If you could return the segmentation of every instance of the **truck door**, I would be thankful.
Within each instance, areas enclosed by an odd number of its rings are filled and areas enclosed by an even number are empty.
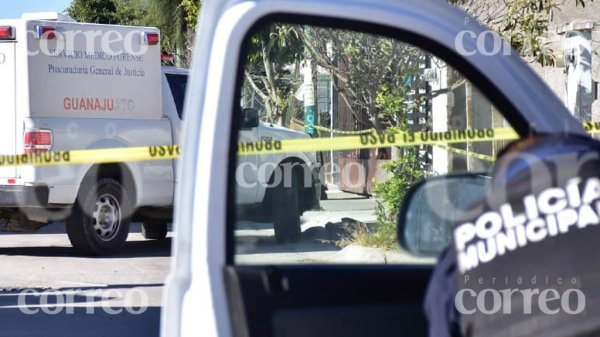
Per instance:
[[[237,188],[236,189],[236,202],[240,204],[252,204],[256,202],[259,181],[257,173],[260,168],[258,166],[258,156],[239,156],[236,171]],[[255,142],[259,140],[258,128],[250,128],[246,129],[241,129],[239,133],[240,141],[241,143]]]
[[[200,139],[196,147],[187,147],[182,158],[183,171],[196,173],[185,177],[186,184],[178,190],[174,270],[167,285],[161,327],[163,336],[193,336],[198,334],[223,337],[400,336],[428,336],[428,327],[422,310],[424,297],[435,259],[421,259],[397,247],[393,217],[378,216],[377,199],[332,189],[321,208],[303,213],[301,241],[277,245],[270,224],[257,223],[250,229],[236,218],[237,206],[232,196],[239,191],[235,167],[240,161],[236,148],[249,137],[235,125],[242,90],[248,86],[269,104],[278,104],[295,114],[303,111],[293,92],[300,86],[298,65],[307,59],[319,61],[312,74],[333,76],[338,99],[337,112],[356,121],[339,131],[339,137],[282,142],[279,151],[356,151],[362,148],[402,147],[403,153],[366,167],[377,169],[380,184],[390,180],[399,200],[408,187],[396,179],[420,180],[432,174],[459,173],[452,166],[453,159],[474,155],[480,158],[481,169],[486,170],[503,145],[495,141],[492,153],[478,153],[449,145],[472,142],[463,135],[477,131],[472,120],[494,120],[494,127],[511,126],[521,136],[538,132],[584,132],[552,92],[516,54],[488,53],[494,41],[486,38],[485,50],[480,49],[477,36],[490,37],[489,31],[469,15],[443,2],[371,0],[347,1],[286,0],[252,1],[204,1],[194,65],[188,110],[202,112],[201,122],[187,124],[185,139]],[[469,118],[452,120],[447,111],[456,101],[451,89],[463,87],[470,91],[478,90],[482,95],[465,96],[465,109],[471,109]],[[349,136],[343,131],[362,132],[373,126],[372,120],[396,129],[397,141],[388,141],[384,133],[370,137]],[[339,160],[333,162],[341,173],[359,177],[357,165]],[[292,205],[298,200],[293,189],[282,189],[281,199]],[[424,135],[449,134],[448,138],[426,143]],[[465,40],[457,49],[456,36],[474,36]],[[297,207],[282,207],[274,212],[296,211]],[[412,133],[402,131],[401,126],[413,126]],[[395,168],[387,177],[384,167]],[[409,138],[400,142],[401,132]],[[400,200],[389,203],[398,207]]]
[[[162,83],[163,87],[163,93],[171,93],[163,95],[163,109],[170,121],[172,130],[173,144],[181,145],[180,137],[183,119],[183,107],[188,77],[188,73],[175,73],[165,72],[164,74]],[[174,160],[174,166],[173,168],[176,175],[179,160]],[[175,182],[179,181],[179,177],[175,175]]]
[[[8,41],[4,42],[0,42],[0,135],[1,139],[0,144],[0,155],[11,154],[15,154],[16,150],[16,132],[15,128],[16,118],[16,90],[15,53],[16,45],[14,41]],[[16,167],[4,166],[0,166],[0,178],[16,177]]]

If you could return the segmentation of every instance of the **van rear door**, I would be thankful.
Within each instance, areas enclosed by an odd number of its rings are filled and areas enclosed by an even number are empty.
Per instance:
[[[15,59],[16,41],[0,41],[0,155],[16,153],[16,70],[15,72],[16,63]],[[12,166],[0,166],[0,178],[16,177],[16,167]],[[0,180],[0,185],[7,182]]]

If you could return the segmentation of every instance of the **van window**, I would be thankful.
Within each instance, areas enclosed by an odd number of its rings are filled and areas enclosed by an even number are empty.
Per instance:
[[[174,99],[178,115],[180,119],[182,119],[183,107],[188,77],[188,75],[178,74],[166,74],[167,79]]]

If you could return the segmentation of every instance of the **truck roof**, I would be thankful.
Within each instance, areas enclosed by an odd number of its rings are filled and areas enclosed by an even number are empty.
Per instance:
[[[45,20],[52,21],[73,22],[78,22],[71,17],[67,15],[55,12],[36,12],[34,13],[23,13],[20,19],[29,20]]]

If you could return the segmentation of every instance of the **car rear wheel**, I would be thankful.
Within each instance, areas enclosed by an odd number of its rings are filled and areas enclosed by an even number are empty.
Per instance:
[[[142,223],[142,227],[141,231],[144,238],[148,239],[157,240],[161,240],[166,238],[168,231],[167,221],[159,220],[147,219]]]
[[[272,189],[270,206],[273,216],[274,230],[276,240],[280,243],[295,242],[299,241],[301,237],[300,212],[298,192],[297,175],[291,179],[291,186],[285,186],[283,181],[278,184]]]
[[[66,220],[68,236],[74,248],[85,254],[94,255],[107,255],[116,253],[124,246],[129,232],[131,210],[132,206],[129,198],[123,186],[116,180],[109,178],[104,178],[88,186],[82,185],[76,203],[71,214]]]

